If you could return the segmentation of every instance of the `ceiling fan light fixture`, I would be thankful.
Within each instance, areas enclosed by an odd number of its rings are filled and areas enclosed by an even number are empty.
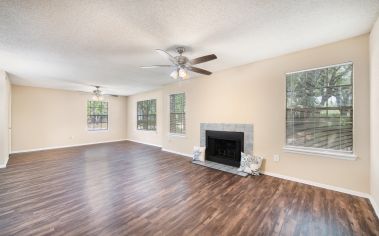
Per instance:
[[[187,76],[187,71],[185,69],[181,68],[178,70],[179,77],[183,79],[185,79]]]
[[[97,101],[102,101],[104,99],[102,95],[93,95],[92,100]]]
[[[173,79],[178,79],[179,75],[178,70],[174,70],[170,75]]]
[[[102,101],[103,99],[102,91],[99,89],[99,86],[95,86],[96,88],[97,89],[93,91],[93,94],[92,99],[95,101]]]

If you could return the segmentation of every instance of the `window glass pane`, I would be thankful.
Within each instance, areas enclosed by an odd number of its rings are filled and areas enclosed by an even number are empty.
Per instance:
[[[156,119],[148,118],[154,115],[155,117],[156,111],[156,99],[151,99],[153,100],[138,101],[137,104],[137,129],[140,130],[156,130]]]
[[[290,74],[288,75],[286,75],[286,91],[289,92],[287,91],[292,91],[292,75]]]
[[[185,132],[185,96],[184,92],[179,94],[171,94],[170,97],[170,132],[173,133],[184,134]]]
[[[304,123],[300,122],[293,122],[294,128],[293,126],[294,138],[293,145],[300,146],[305,146],[305,142]]]
[[[340,93],[337,98],[338,98],[338,100],[339,106],[344,107],[352,107],[353,103],[353,94],[352,87],[350,86],[346,87],[341,87],[340,89]]]
[[[294,126],[292,121],[288,121],[286,127],[286,141],[287,145],[294,145]]]
[[[286,120],[286,141],[287,145],[346,151],[352,151],[353,143],[353,137],[352,133],[353,127],[353,97],[352,74],[353,68],[352,63],[341,65],[325,68],[299,72],[286,75],[286,93],[287,99]]]
[[[108,104],[107,102],[97,101],[88,101],[87,104],[87,126],[89,130],[106,129],[108,128]]]
[[[328,71],[327,69],[317,69],[319,70],[314,70],[314,74],[317,86],[315,87],[318,88],[324,88],[326,86],[327,82],[327,77],[328,79],[327,75]]]

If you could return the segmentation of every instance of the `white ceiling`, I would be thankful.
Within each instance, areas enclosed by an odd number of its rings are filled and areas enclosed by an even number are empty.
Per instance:
[[[169,69],[139,69],[140,65],[166,64],[166,60],[153,50],[157,48],[172,50],[176,44],[189,47],[190,51],[185,55],[191,58],[212,53],[217,55],[218,59],[198,66],[214,72],[235,66],[360,35],[369,32],[379,12],[379,0],[230,0],[199,0],[183,1],[167,0],[163,1],[153,0],[118,1],[102,0],[32,0],[24,1],[12,0],[6,1],[0,0],[0,68],[8,71],[14,84],[75,90],[93,90],[89,85],[93,84],[105,86],[106,92],[122,95],[128,95],[152,89],[174,81],[169,76]]]

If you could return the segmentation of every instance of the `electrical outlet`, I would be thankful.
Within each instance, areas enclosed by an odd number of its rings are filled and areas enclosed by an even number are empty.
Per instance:
[[[279,162],[280,160],[280,156],[277,154],[276,153],[273,157],[274,162]]]

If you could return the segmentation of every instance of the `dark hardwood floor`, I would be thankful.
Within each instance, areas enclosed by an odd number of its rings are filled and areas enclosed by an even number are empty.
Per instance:
[[[7,235],[379,235],[379,223],[368,200],[353,196],[267,176],[249,177],[242,177],[196,165],[190,163],[190,158],[180,156],[162,151],[158,148],[126,141],[120,142],[13,155],[10,160],[6,169],[0,169],[0,235]]]

